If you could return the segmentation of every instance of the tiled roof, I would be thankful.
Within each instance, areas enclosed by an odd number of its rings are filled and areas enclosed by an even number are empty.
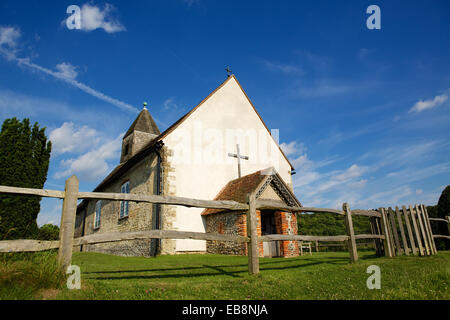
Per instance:
[[[143,109],[139,114],[138,116],[132,124],[124,136],[125,137],[126,137],[135,131],[139,131],[153,134],[158,135],[160,135],[160,132],[154,120],[150,114],[147,109]]]
[[[268,176],[261,173],[261,170],[256,172],[228,182],[226,186],[221,190],[214,200],[230,200],[242,203],[248,202],[246,198],[248,194],[254,192],[260,185]],[[207,215],[223,211],[223,209],[205,209],[202,213],[202,215]]]

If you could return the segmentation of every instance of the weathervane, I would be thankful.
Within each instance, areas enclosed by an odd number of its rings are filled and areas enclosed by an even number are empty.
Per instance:
[[[228,65],[225,69],[227,73],[227,75],[229,78],[232,74],[232,72],[229,66]]]

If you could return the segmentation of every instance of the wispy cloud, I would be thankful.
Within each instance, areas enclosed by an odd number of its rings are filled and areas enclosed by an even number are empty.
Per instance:
[[[15,50],[11,49],[16,47],[20,31],[14,27],[12,32],[9,27],[0,29],[0,39],[5,39],[3,45],[0,45],[0,53],[4,55],[8,60],[16,62],[20,66],[25,66],[31,69],[48,75],[54,78],[65,82],[83,91],[88,94],[106,102],[116,106],[124,110],[138,113],[140,111],[131,105],[117,99],[111,97],[88,86],[76,80],[75,79],[77,75],[76,68],[69,63],[64,63],[56,65],[56,71],[46,68],[32,62],[29,57],[21,58],[17,56]]]
[[[263,64],[265,68],[271,71],[280,72],[284,74],[302,74],[304,73],[303,69],[299,66],[290,64],[285,64],[277,63],[266,60],[262,60],[262,64]]]
[[[420,100],[414,104],[414,105],[409,111],[409,113],[416,112],[414,113],[419,113],[425,110],[434,108],[442,104],[448,99],[448,95],[447,94],[444,94],[436,96],[435,95],[434,99],[424,100]]]
[[[293,142],[285,143],[281,143],[280,146],[286,156],[296,155],[303,154],[305,151],[305,147],[303,143],[299,143],[296,141],[291,141]]]
[[[175,103],[175,99],[173,98],[169,98],[165,100],[163,104],[163,108],[166,110],[175,110],[179,107],[177,103]]]
[[[356,90],[357,86],[347,85],[349,84],[340,83],[323,79],[321,79],[310,85],[305,85],[301,84],[297,87],[296,91],[297,95],[303,98],[318,98],[350,93],[351,91]]]
[[[103,29],[105,32],[110,33],[125,31],[126,29],[113,14],[117,10],[113,5],[106,3],[103,9],[97,6],[85,3],[81,8],[80,14],[81,16],[80,26],[82,31],[89,32],[98,29]],[[67,18],[62,22],[65,26]]]
[[[122,138],[124,133],[122,133],[115,139],[103,141],[93,148],[88,152],[81,155],[76,158],[65,159],[60,162],[60,167],[63,168],[55,173],[54,178],[58,179],[67,178],[75,173],[79,179],[90,181],[95,181],[105,176],[113,167],[107,161],[114,159],[118,159],[120,154]]]

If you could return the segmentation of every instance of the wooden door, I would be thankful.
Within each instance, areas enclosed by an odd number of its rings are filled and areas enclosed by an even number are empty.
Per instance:
[[[275,220],[274,213],[270,212],[271,213],[261,213],[261,231],[262,235],[272,234],[276,234]],[[263,253],[264,257],[276,257],[280,256],[279,241],[270,241],[268,242],[263,242]]]

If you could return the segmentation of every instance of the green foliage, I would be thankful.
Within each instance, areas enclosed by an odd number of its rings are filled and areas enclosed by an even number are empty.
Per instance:
[[[450,185],[448,185],[443,191],[439,199],[437,207],[438,207],[438,214],[440,218],[445,218],[445,216],[450,216]]]
[[[302,235],[325,236],[331,236],[346,235],[346,230],[343,216],[331,213],[314,213],[310,214],[297,215],[298,227],[298,234]],[[369,217],[359,216],[353,216],[352,218],[355,234],[366,234],[371,233],[370,222]],[[328,242],[325,244],[332,244],[329,247],[321,246],[319,250],[322,251],[348,251],[347,246],[342,242]],[[336,246],[341,245],[343,246]]]
[[[59,239],[59,235],[60,229],[58,226],[50,224],[46,224],[39,228],[38,236],[37,239],[40,240],[49,240],[49,241],[53,240],[57,240]]]
[[[52,290],[60,289],[64,286],[65,275],[59,266],[57,260],[57,250],[32,253],[0,253],[0,300],[7,299],[28,299],[39,298],[40,294],[43,290],[54,289]]]
[[[446,216],[450,216],[450,184],[442,192],[435,210],[433,217],[439,218],[446,219]],[[449,235],[448,223],[440,222],[433,222],[432,225],[433,233],[443,235]],[[436,244],[437,250],[450,250],[450,240],[441,238],[437,238],[435,242]]]
[[[42,189],[46,180],[51,150],[51,142],[47,140],[45,133],[45,128],[40,129],[37,122],[31,128],[29,119],[25,119],[21,122],[15,118],[4,120],[0,134],[0,185],[19,187]],[[0,194],[0,240],[8,239],[29,238],[37,237],[38,232],[38,227],[36,221],[37,216],[40,210],[40,197]]]
[[[320,236],[325,235],[329,236],[344,235],[346,234],[345,222],[343,216],[331,213],[314,213],[310,214],[303,214],[298,216],[298,233],[302,235],[311,235]],[[364,234],[371,233],[370,222],[369,217],[359,216],[353,216],[352,218],[355,234]]]

